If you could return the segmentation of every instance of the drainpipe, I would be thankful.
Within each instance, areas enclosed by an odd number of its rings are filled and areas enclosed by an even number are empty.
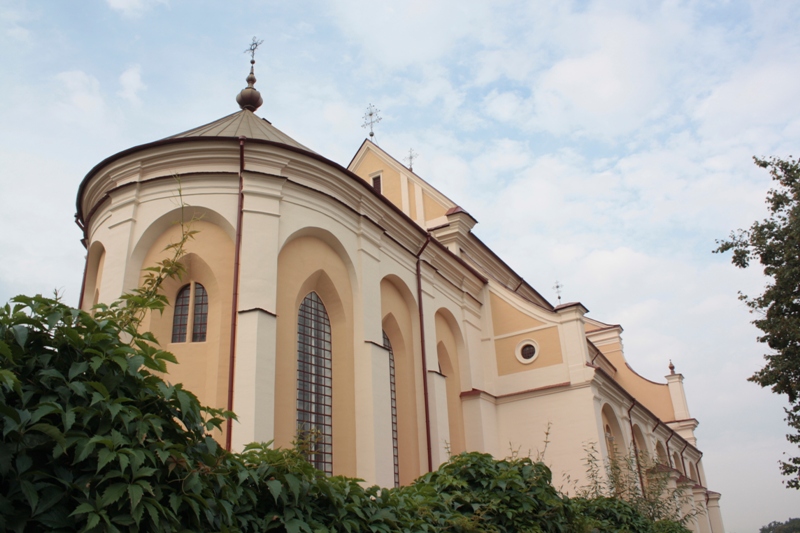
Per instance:
[[[432,454],[431,433],[428,384],[428,375],[426,356],[425,331],[423,308],[421,278],[421,255],[429,244],[431,240],[430,234],[428,234],[425,242],[420,250],[416,255],[416,270],[417,292],[420,328],[421,355],[422,361],[425,421],[426,427],[427,453],[428,472],[432,471]]]
[[[688,440],[680,453],[681,461],[684,473],[684,476],[688,477],[687,472],[685,461],[683,454],[685,450],[688,446],[689,445]]]
[[[644,493],[645,487],[641,467],[638,448],[633,427],[631,415],[632,410],[636,404],[634,400],[627,412],[632,439],[633,446],[637,468],[640,485],[643,494]]]
[[[699,465],[700,460],[702,459],[703,454],[704,453],[700,452],[700,457],[695,463],[696,471],[698,479],[697,480],[699,484],[705,487],[705,483],[704,485],[702,478],[701,480],[701,471]]]
[[[239,182],[237,216],[234,259],[232,305],[231,313],[229,371],[227,407],[228,411],[233,411],[234,385],[235,355],[238,314],[238,305],[240,258],[242,235],[243,207],[243,182],[244,160],[244,148],[246,137],[242,136],[239,140]],[[231,452],[232,444],[232,419],[228,417],[226,425],[226,449]]]

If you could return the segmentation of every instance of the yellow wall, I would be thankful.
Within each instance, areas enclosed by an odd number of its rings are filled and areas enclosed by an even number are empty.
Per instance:
[[[365,155],[354,169],[354,173],[372,185],[371,175],[377,172],[381,172],[381,182],[382,194],[394,204],[398,207],[402,209],[401,183],[400,174],[392,166],[387,164],[372,151],[368,151]]]
[[[492,310],[492,315],[493,331],[495,336],[499,336],[510,333],[542,326],[544,323],[518,310],[494,293],[490,293],[490,302]]]
[[[423,192],[423,206],[425,214],[425,220],[431,220],[445,215],[448,209],[448,207],[438,202],[431,196]]]
[[[675,417],[671,396],[667,385],[652,382],[634,372],[628,365],[623,354],[621,341],[597,346],[600,350],[616,368],[617,372],[614,378],[623,388],[663,421],[673,421]]]
[[[495,341],[498,375],[506,375],[538,368],[542,368],[559,364],[563,362],[559,332],[557,326],[504,338]],[[516,358],[516,346],[525,339],[532,339],[538,344],[539,354],[531,364],[523,364]]]
[[[277,322],[277,347],[275,405],[275,446],[289,447],[295,437],[297,426],[297,322],[299,306],[306,295],[313,291],[317,293],[325,306],[331,324],[333,376],[332,374],[332,390],[333,474],[356,476],[355,406],[353,340],[353,296],[347,269],[342,259],[328,244],[316,237],[306,236],[293,239],[281,250],[278,261]]]
[[[168,364],[168,375],[164,378],[171,383],[183,383],[186,389],[194,393],[203,405],[221,408],[227,408],[230,343],[230,325],[233,285],[233,244],[225,232],[216,225],[202,221],[194,221],[191,228],[199,232],[186,244],[187,254],[180,260],[187,270],[182,280],[168,278],[161,287],[170,302],[163,314],[151,313],[143,323],[143,327],[152,332],[164,348],[176,355],[179,365]],[[187,336],[187,342],[171,343],[174,308],[173,304],[180,289],[191,281],[202,284],[207,291],[209,301],[207,335],[205,342],[191,342],[191,323]],[[180,226],[172,226],[155,241],[145,258],[144,266],[150,266],[170,255],[163,249],[170,243],[178,242],[180,238]]]
[[[408,485],[421,474],[420,465],[419,422],[417,415],[417,385],[416,374],[420,371],[413,344],[413,318],[406,299],[395,284],[387,279],[382,279],[381,284],[382,326],[391,342],[395,363],[395,380],[398,432],[398,461],[400,472],[400,484]],[[407,287],[403,287],[407,293]]]

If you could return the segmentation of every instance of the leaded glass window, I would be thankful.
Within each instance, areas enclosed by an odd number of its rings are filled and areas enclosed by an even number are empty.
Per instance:
[[[329,475],[332,475],[332,382],[331,331],[330,322],[324,304],[315,292],[311,292],[304,299],[299,309],[298,318],[298,361],[297,384],[297,421],[299,436],[307,443],[309,450],[309,461],[318,469]]]
[[[389,356],[390,383],[391,405],[391,417],[392,433],[393,455],[394,481],[395,487],[399,486],[399,464],[397,411],[396,390],[395,363],[392,347],[389,339],[385,331],[383,333],[383,343],[388,352]]]
[[[194,300],[194,310],[192,334],[192,342],[206,342],[208,315],[208,294],[201,283],[195,283]]]
[[[172,338],[172,343],[186,342],[187,329],[189,314],[189,305],[191,289],[191,285],[186,285],[179,291],[175,301],[173,321]]]

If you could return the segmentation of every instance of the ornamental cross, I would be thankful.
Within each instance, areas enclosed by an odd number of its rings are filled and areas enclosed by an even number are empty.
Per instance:
[[[557,279],[553,288],[556,291],[559,304],[560,306],[561,302],[561,293],[563,286]]]
[[[410,148],[408,154],[408,156],[404,159],[408,164],[408,166],[409,170],[413,171],[413,160],[418,157],[419,154],[415,153],[412,148]]]
[[[374,138],[374,125],[382,120],[378,114],[380,111],[374,105],[370,103],[364,116],[364,122],[362,125],[363,128],[369,128],[370,132],[369,133],[370,138]]]
[[[263,40],[259,40],[254,36],[251,43],[248,48],[243,52],[251,54],[251,61],[254,61],[254,56],[257,49],[264,42]]]

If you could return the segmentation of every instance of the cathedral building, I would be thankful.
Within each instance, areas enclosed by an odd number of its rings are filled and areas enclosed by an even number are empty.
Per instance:
[[[345,168],[293,139],[253,112],[263,103],[251,68],[247,87],[236,97],[241,110],[192,130],[124,150],[101,161],[84,178],[78,191],[76,220],[83,229],[87,256],[81,303],[86,311],[99,302],[110,302],[141,283],[143,269],[168,256],[165,247],[181,238],[181,219],[197,231],[182,260],[187,274],[162,286],[171,304],[162,314],[152,313],[144,324],[181,363],[170,367],[168,380],[182,383],[207,405],[234,410],[238,416],[220,436],[235,451],[253,440],[288,447],[300,432],[313,435],[315,466],[328,473],[357,477],[384,486],[405,485],[465,449],[507,457],[511,449],[535,455],[547,442],[546,460],[557,482],[563,473],[578,481],[585,475],[586,446],[593,444],[605,460],[616,455],[646,454],[670,472],[672,483],[687,487],[693,498],[687,506],[708,510],[691,525],[699,533],[723,533],[718,494],[709,490],[694,432],[698,422],[690,414],[681,375],[672,368],[662,383],[638,375],[624,359],[620,326],[591,319],[580,302],[552,305],[471,232],[477,221],[453,201],[368,139]]]

